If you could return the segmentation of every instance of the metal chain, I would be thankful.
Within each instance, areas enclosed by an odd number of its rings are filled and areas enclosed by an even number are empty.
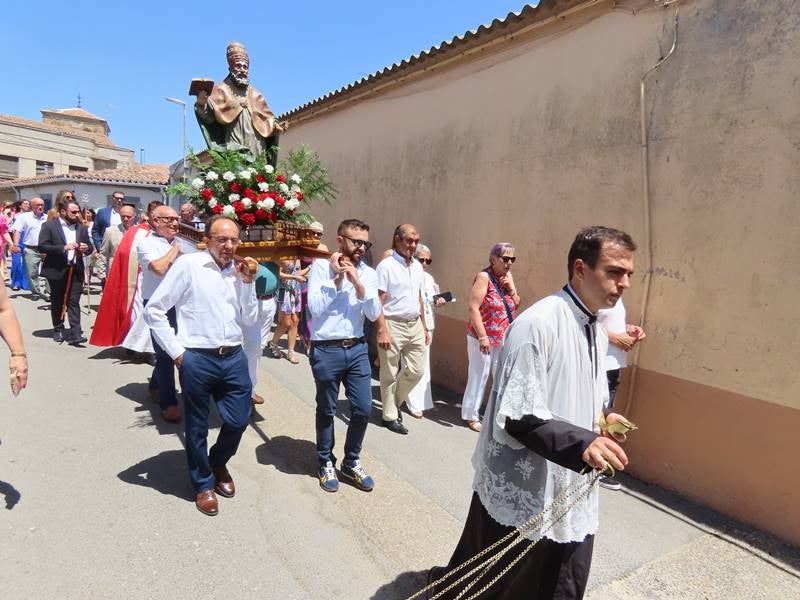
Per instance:
[[[510,550],[525,539],[523,534],[534,531],[537,526],[540,531],[539,537],[531,542],[521,554],[497,576],[476,594],[466,600],[472,600],[491,586],[525,555],[541,538],[543,534],[558,522],[579,502],[590,493],[600,477],[604,472],[596,471],[589,481],[579,479],[566,488],[539,513],[535,515],[525,523],[494,543],[449,571],[411,596],[406,600],[416,600],[422,595],[451,577],[477,560],[491,553],[497,548],[510,541],[508,546],[479,564],[471,570],[429,599],[435,600],[469,578],[477,572],[482,571],[479,575],[462,590],[457,599],[461,598],[476,582]],[[552,514],[558,509],[570,498],[578,492],[581,486],[585,486],[577,498],[556,515]],[[549,512],[551,514],[550,521],[544,522]],[[585,474],[586,469],[580,473]]]

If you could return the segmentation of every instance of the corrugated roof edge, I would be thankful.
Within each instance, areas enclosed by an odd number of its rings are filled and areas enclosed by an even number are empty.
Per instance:
[[[498,37],[511,35],[533,24],[557,17],[561,14],[581,5],[594,5],[604,0],[543,0],[536,6],[527,3],[519,12],[511,12],[503,19],[494,19],[488,26],[482,24],[475,30],[471,30],[433,47],[385,68],[370,75],[284,113],[278,118],[289,121],[308,118],[313,114],[329,105],[345,101],[351,96],[364,93],[381,83],[387,83],[401,75],[406,75],[446,60],[455,55],[471,48],[483,45]]]
[[[169,183],[168,165],[158,164],[151,164],[135,169],[112,169],[84,172],[74,172],[62,174],[23,178],[5,181],[0,181],[0,189],[38,184],[53,183],[60,181],[87,181],[164,187]]]

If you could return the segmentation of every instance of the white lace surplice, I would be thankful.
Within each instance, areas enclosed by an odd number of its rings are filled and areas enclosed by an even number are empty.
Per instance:
[[[529,414],[544,420],[557,419],[597,432],[599,413],[608,395],[605,370],[602,366],[608,342],[601,328],[589,324],[589,317],[566,292],[562,291],[538,302],[521,314],[507,330],[483,427],[473,458],[473,465],[476,471],[473,486],[490,516],[502,525],[520,527],[538,513],[576,480],[588,477],[553,463],[528,449],[504,430],[506,418],[517,420]],[[596,533],[598,524],[598,494],[596,488],[550,530],[533,529],[525,534],[530,540],[543,536],[560,543],[584,540],[587,535]],[[596,349],[591,349],[586,329],[587,324],[596,338]],[[599,365],[593,364],[592,356],[600,357]]]

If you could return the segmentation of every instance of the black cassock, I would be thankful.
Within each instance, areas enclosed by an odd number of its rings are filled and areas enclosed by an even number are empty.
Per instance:
[[[495,584],[478,598],[486,600],[580,600],[584,594],[591,565],[594,536],[589,534],[582,542],[558,543],[544,537]],[[507,432],[528,448],[549,460],[562,466],[579,472],[586,466],[581,457],[585,449],[598,435],[593,432],[563,421],[539,419],[531,415],[517,421],[507,419],[505,428]],[[435,580],[515,530],[515,528],[498,524],[487,512],[477,494],[473,493],[472,501],[462,535],[447,567],[436,567],[431,570],[430,581]],[[468,591],[465,598],[478,591],[508,565],[528,543],[524,540],[511,550]],[[443,583],[442,589],[475,567],[470,565]],[[465,584],[460,584],[441,598],[450,600],[456,597]],[[428,597],[435,595],[436,591],[431,590]]]

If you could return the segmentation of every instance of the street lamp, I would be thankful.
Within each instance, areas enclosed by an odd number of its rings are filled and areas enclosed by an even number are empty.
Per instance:
[[[182,164],[183,174],[183,181],[186,182],[186,153],[187,149],[186,124],[186,115],[187,105],[185,101],[176,98],[166,97],[166,101],[182,106],[182,154],[183,160]]]

